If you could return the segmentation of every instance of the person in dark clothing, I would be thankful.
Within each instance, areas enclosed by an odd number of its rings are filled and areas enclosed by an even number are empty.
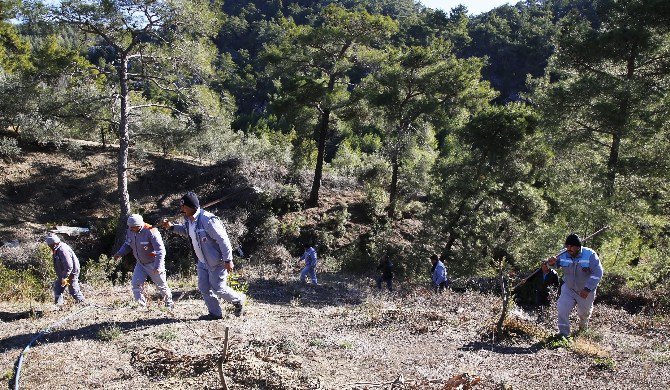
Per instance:
[[[376,280],[378,289],[382,289],[382,282],[385,282],[388,289],[391,293],[393,290],[393,285],[394,269],[394,265],[388,255],[387,255],[382,258],[377,268],[381,273]]]
[[[559,287],[559,278],[557,272],[554,270],[549,268],[546,263],[543,263],[541,267],[541,272],[538,272],[533,284],[535,295],[535,305],[540,306],[549,306],[551,302],[550,292]]]

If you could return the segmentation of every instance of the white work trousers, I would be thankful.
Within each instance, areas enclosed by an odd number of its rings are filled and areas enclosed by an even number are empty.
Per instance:
[[[167,306],[172,304],[172,295],[167,283],[165,269],[159,269],[159,273],[154,273],[153,264],[147,265],[141,264],[138,260],[133,272],[131,284],[134,298],[139,305],[146,306],[146,298],[143,293],[143,285],[147,278],[147,276],[151,278]]]
[[[558,319],[558,327],[559,333],[565,336],[570,336],[570,314],[576,305],[577,308],[577,313],[580,321],[579,326],[580,329],[586,329],[592,312],[594,299],[595,299],[595,291],[590,292],[588,296],[585,298],[580,297],[578,293],[570,288],[564,283],[561,288],[561,293],[557,303]]]
[[[223,263],[214,267],[209,266],[198,260],[197,264],[198,284],[198,288],[202,295],[208,310],[211,315],[222,317],[222,310],[217,297],[223,299],[236,305],[243,304],[246,297],[245,294],[236,291],[227,285],[228,271],[223,267]]]

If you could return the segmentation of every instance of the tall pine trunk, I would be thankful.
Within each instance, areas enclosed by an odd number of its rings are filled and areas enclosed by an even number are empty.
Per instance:
[[[611,199],[615,193],[615,183],[618,170],[622,134],[626,134],[626,128],[630,122],[629,118],[631,114],[630,111],[629,90],[625,90],[626,94],[619,105],[620,121],[617,128],[614,129],[612,136],[612,141],[610,145],[610,152],[607,164],[607,181],[605,191],[606,198]],[[634,80],[636,71],[635,63],[638,55],[638,51],[637,46],[633,45],[626,60],[626,69],[625,84],[627,88],[631,88],[628,84]]]
[[[398,180],[400,164],[399,158],[396,154],[392,158],[392,176],[390,186],[389,197],[388,216],[392,221],[395,217],[397,204],[397,196]]]
[[[119,77],[120,97],[120,113],[118,133],[119,139],[119,147],[117,165],[117,188],[120,214],[116,234],[115,243],[115,247],[118,248],[125,238],[126,226],[126,220],[130,212],[130,205],[128,189],[128,180],[127,176],[129,147],[130,143],[129,136],[129,125],[128,121],[130,108],[129,101],[128,74],[127,76],[128,62],[127,58],[121,58],[117,72]]]
[[[331,107],[322,109],[318,135],[317,159],[312,186],[309,199],[307,203],[307,207],[318,207],[319,194],[323,172],[323,167],[325,155],[325,145],[328,134],[331,111]],[[334,91],[336,76],[334,73],[330,75],[326,93],[329,95]],[[342,49],[341,56],[342,56],[348,46]]]
[[[619,161],[619,153],[621,141],[620,135],[616,133],[612,135],[612,142],[610,146],[610,152],[607,165],[607,179],[605,191],[606,198],[610,198],[614,195],[615,189],[615,182],[617,174],[617,168]]]
[[[327,137],[330,118],[330,110],[324,110],[321,117],[318,135],[318,139],[317,160],[309,199],[307,205],[309,207],[314,207],[318,206],[319,194],[323,172],[323,168],[325,152],[325,144]]]

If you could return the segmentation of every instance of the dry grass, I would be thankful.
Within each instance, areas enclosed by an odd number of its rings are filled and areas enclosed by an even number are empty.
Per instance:
[[[606,306],[597,305],[592,325],[597,331],[576,339],[570,348],[546,349],[536,347],[537,341],[553,330],[553,318],[544,321],[514,313],[505,325],[510,337],[494,343],[481,339],[481,330],[497,319],[497,297],[470,292],[435,295],[422,289],[398,284],[398,293],[380,294],[365,281],[344,275],[322,273],[322,287],[302,286],[294,282],[297,275],[277,275],[276,279],[267,280],[254,277],[258,270],[248,266],[240,277],[249,282],[250,306],[243,318],[232,317],[230,305],[224,305],[226,317],[219,321],[197,321],[197,317],[204,313],[204,303],[194,291],[193,280],[175,281],[173,291],[181,296],[172,314],[161,309],[157,302],[146,311],[132,307],[129,286],[86,291],[91,301],[98,304],[39,342],[28,355],[21,380],[24,388],[66,388],[69,379],[49,373],[67,371],[76,379],[75,388],[219,389],[221,385],[215,363],[221,351],[225,326],[231,329],[229,359],[224,368],[230,389],[388,389],[401,375],[405,389],[497,389],[504,385],[524,389],[571,386],[608,389],[612,381],[607,375],[613,371],[622,376],[621,388],[650,388],[649,378],[640,374],[651,368],[657,372],[657,381],[670,381],[664,348],[668,336],[659,334],[647,339],[627,330],[634,319]],[[0,328],[0,372],[11,372],[20,351],[35,333],[70,313],[44,310],[43,317],[20,316],[28,309],[27,303],[0,303],[0,312],[7,313]],[[626,358],[638,354],[645,345],[657,352],[643,360]],[[589,375],[574,375],[584,364],[584,358],[590,359],[593,370]],[[113,325],[118,331],[106,341],[100,340],[99,334]],[[76,351],[76,356],[86,357],[74,363],[64,351]],[[299,302],[294,304],[294,294],[300,295]],[[560,369],[554,364],[558,358],[561,362]]]
[[[595,358],[607,358],[612,357],[610,353],[600,345],[593,341],[581,336],[578,336],[573,339],[570,349],[576,354],[580,356]]]

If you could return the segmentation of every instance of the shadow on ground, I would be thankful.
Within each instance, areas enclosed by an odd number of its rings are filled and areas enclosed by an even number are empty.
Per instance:
[[[69,341],[73,339],[84,340],[89,340],[100,339],[99,334],[103,331],[113,326],[123,332],[136,331],[145,329],[150,327],[179,322],[181,320],[174,318],[154,318],[150,319],[143,319],[135,321],[117,322],[103,322],[89,325],[76,329],[56,330],[51,333],[45,335],[38,340],[38,344],[45,344]],[[0,351],[17,350],[22,349],[35,337],[36,333],[22,334],[0,339]]]
[[[202,300],[202,294],[196,289],[190,289],[192,290],[184,291],[177,291],[173,290],[172,293],[172,297],[174,302],[176,302],[188,300]]]
[[[472,351],[485,350],[500,354],[533,354],[542,349],[542,343],[536,343],[530,346],[512,346],[496,344],[488,342],[475,341],[467,344],[459,348],[460,351]]]
[[[0,321],[5,323],[10,322],[31,318],[39,318],[43,316],[45,312],[41,311],[31,310],[16,313],[8,312],[0,312]]]
[[[276,279],[257,279],[249,281],[249,286],[248,293],[251,298],[259,302],[271,304],[286,305],[295,301],[299,301],[301,306],[313,307],[355,305],[361,304],[364,300],[365,296],[364,292],[345,283],[332,280],[323,274],[319,274],[320,284],[315,286],[309,283],[304,285],[298,281],[280,281]]]

